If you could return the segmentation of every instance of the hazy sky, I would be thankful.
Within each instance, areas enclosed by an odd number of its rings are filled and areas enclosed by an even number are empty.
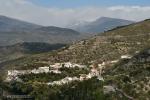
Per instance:
[[[39,5],[52,7],[67,8],[87,6],[114,6],[118,5],[131,6],[137,5],[144,6],[149,6],[150,2],[150,0],[29,0],[32,2]]]
[[[150,18],[150,0],[0,0],[0,15],[3,15],[23,20],[43,25],[56,26],[64,27],[69,24],[74,23],[85,21],[91,21],[103,16],[107,17],[122,18],[122,19],[135,20],[137,21],[145,19]]]

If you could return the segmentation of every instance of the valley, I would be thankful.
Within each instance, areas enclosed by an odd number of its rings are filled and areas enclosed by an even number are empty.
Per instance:
[[[43,99],[46,100],[52,99],[53,100],[116,100],[148,100],[149,98],[150,85],[149,78],[150,73],[149,69],[150,65],[150,28],[150,20],[144,20],[144,21],[113,29],[108,31],[92,37],[88,39],[84,39],[78,42],[75,42],[70,45],[64,47],[54,51],[42,53],[34,54],[9,62],[3,64],[2,69],[1,76],[2,74],[1,80],[6,80],[1,82],[1,86],[3,90],[3,94],[24,95],[29,95],[39,100]]]

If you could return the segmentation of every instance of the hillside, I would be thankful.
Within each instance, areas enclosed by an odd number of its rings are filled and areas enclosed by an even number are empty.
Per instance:
[[[131,59],[127,60],[129,59],[122,60],[117,64],[110,69],[106,71],[106,73],[104,75],[106,80],[106,84],[108,85],[115,86],[115,87],[120,89],[121,90],[126,94],[132,96],[132,98],[136,99],[137,100],[145,100],[150,98],[149,92],[150,90],[150,83],[149,79],[150,73],[150,48],[148,48],[144,50],[137,54]]]
[[[75,31],[71,29],[63,28],[62,28],[51,26],[47,27],[41,27],[34,30],[36,32],[38,32],[42,34],[42,33],[46,34],[44,33],[50,34],[55,36],[60,35],[62,36],[67,35],[65,36],[69,35],[72,36],[70,35],[75,36],[76,35],[80,35],[80,33],[78,33]]]
[[[49,73],[49,74],[43,73],[45,74],[34,74],[24,75],[20,77],[27,83],[18,82],[14,83],[14,82],[10,84],[2,83],[0,85],[1,88],[5,87],[5,89],[8,88],[7,92],[8,91],[12,92],[16,94],[26,94],[31,95],[37,99],[41,99],[48,100],[53,97],[53,100],[68,100],[72,99],[85,100],[116,100],[147,100],[150,98],[149,95],[150,88],[149,87],[149,77],[150,73],[149,69],[150,65],[150,49],[148,48],[147,48],[133,56],[132,58],[128,59],[121,59],[114,65],[110,67],[106,66],[105,67],[103,74],[102,73],[103,80],[100,80],[96,77],[87,80],[75,81],[62,85],[49,86],[44,84],[43,82],[51,80],[55,81],[65,77],[67,74],[66,81],[71,79],[67,78],[69,76],[80,75],[80,73],[87,73],[87,69],[73,68],[62,68],[62,73],[60,74]]]
[[[51,59],[51,57],[50,55],[54,55],[49,53],[49,56],[44,55],[39,55],[41,59],[45,57],[46,58],[51,61],[55,61],[59,62],[64,61],[69,61],[81,63],[85,63],[96,60],[105,60],[116,59],[122,55],[127,54],[133,54],[137,51],[139,51],[144,48],[149,46],[149,42],[150,42],[149,38],[150,38],[149,34],[150,30],[149,28],[150,22],[149,20],[142,22],[124,27],[112,30],[107,32],[102,35],[93,37],[93,38],[85,40],[78,42],[66,49],[56,53]],[[114,34],[116,35],[111,35]]]
[[[52,63],[62,62],[66,62],[70,61],[70,62],[86,64],[94,63],[119,59],[121,56],[122,55],[127,55],[125,54],[133,55],[137,52],[142,50],[149,46],[150,40],[150,21],[148,20],[146,20],[138,23],[123,27],[115,29],[111,31],[106,32],[100,35],[89,39],[83,40],[61,50],[49,53],[44,54],[34,55],[32,57],[24,59],[25,61],[22,62],[35,63],[37,62],[29,62],[34,60],[42,62],[43,61],[48,61]],[[23,66],[22,64],[24,63],[19,63],[19,66]],[[14,64],[16,63],[18,62],[14,62]],[[28,60],[31,59],[33,60]]]
[[[26,22],[11,18],[3,16],[0,16],[0,46],[13,45],[17,43],[28,42],[43,42],[53,44],[58,44],[56,43],[64,44],[68,44],[81,39],[80,34],[80,33],[71,29],[57,27],[51,26],[42,26]]]
[[[21,94],[30,95],[37,99],[43,99],[47,100],[51,99],[56,100],[136,100],[148,100],[149,98],[150,85],[149,80],[150,70],[149,72],[150,61],[149,57],[150,57],[149,51],[150,45],[150,20],[146,20],[141,22],[122,27],[119,27],[101,34],[92,38],[83,40],[70,45],[56,51],[33,55],[12,61],[1,64],[1,73],[3,76],[4,82],[5,83],[1,82],[1,86],[7,94]]]
[[[46,52],[59,49],[63,47],[64,46],[66,45],[62,44],[55,44],[39,43],[29,42],[31,43],[24,42],[26,43],[19,43],[14,45],[8,46],[1,46],[0,49],[0,63],[6,61],[12,60],[23,57],[28,55],[40,53]]]
[[[92,33],[94,34],[102,32],[107,31],[116,27],[121,26],[128,25],[133,23],[135,22],[127,20],[114,18],[104,17],[102,17],[95,20],[95,21],[83,23],[82,25],[82,23],[74,26],[72,26],[72,29],[76,30],[82,33]]]

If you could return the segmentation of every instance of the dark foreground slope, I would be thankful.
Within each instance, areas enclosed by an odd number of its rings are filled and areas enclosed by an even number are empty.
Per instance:
[[[0,49],[0,63],[7,61],[13,60],[19,58],[27,56],[34,54],[42,53],[47,52],[54,50],[60,49],[61,48],[65,46],[64,44],[51,44],[36,42],[29,42],[31,43],[26,42],[24,43],[19,43],[14,45],[8,46],[1,46]]]
[[[107,85],[110,85],[115,87],[119,89],[117,90],[121,90],[115,92],[120,92],[120,91],[136,100],[146,100],[150,99],[150,48],[149,48],[142,51],[138,54],[133,57],[130,60],[128,59],[121,60],[119,63],[114,66],[108,71],[104,74],[106,80],[105,80]],[[119,95],[116,96],[119,97]]]

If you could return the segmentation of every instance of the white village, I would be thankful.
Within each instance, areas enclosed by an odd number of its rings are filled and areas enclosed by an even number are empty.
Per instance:
[[[32,72],[32,74],[49,73],[61,74],[61,71],[59,69],[63,67],[66,68],[76,68],[74,67],[81,68],[87,68],[87,66],[86,65],[82,65],[69,62],[64,62],[66,63],[56,63],[52,65],[41,67],[37,68],[39,69],[25,70],[8,70],[7,79],[6,77],[6,82],[15,81],[21,81],[21,79],[17,76],[22,75],[31,74]],[[51,85],[61,85],[69,83],[73,81],[82,81],[90,79],[93,77],[97,77],[98,80],[104,81],[103,76],[102,78],[102,73],[104,73],[104,68],[105,70],[106,65],[110,64],[114,64],[118,62],[120,60],[114,60],[112,61],[102,62],[102,63],[97,65],[97,67],[94,66],[96,65],[92,65],[88,66],[90,67],[90,72],[87,74],[80,74],[80,77],[79,78],[75,76],[73,77],[68,77],[68,76],[60,80],[55,81],[46,83],[43,84]],[[130,55],[123,55],[119,58],[122,59],[130,59],[133,57]],[[40,83],[42,84],[44,83]]]

